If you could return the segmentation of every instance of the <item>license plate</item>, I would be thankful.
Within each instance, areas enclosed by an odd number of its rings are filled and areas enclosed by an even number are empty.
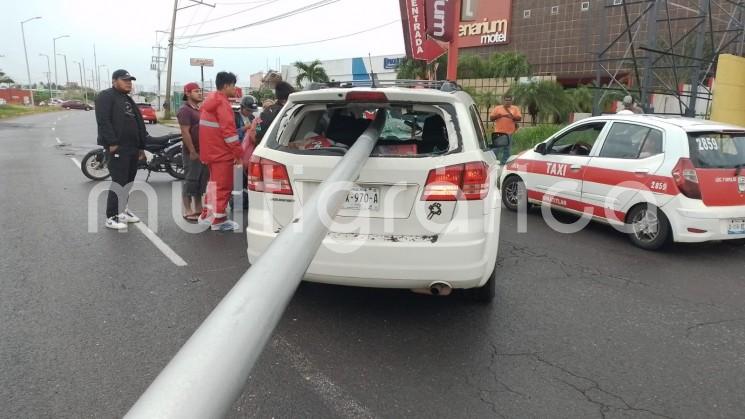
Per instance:
[[[739,176],[738,179],[738,189],[741,193],[745,192],[745,176]]]
[[[379,208],[379,188],[373,188],[353,187],[348,194],[343,206],[344,209],[368,210],[377,211]]]
[[[729,223],[728,230],[728,234],[734,235],[741,234],[745,234],[745,219],[732,219]]]

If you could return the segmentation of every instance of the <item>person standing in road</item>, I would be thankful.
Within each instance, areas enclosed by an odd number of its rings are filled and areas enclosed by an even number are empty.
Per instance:
[[[208,168],[200,161],[199,148],[199,127],[200,115],[199,106],[203,99],[202,90],[198,83],[192,82],[184,85],[184,103],[178,111],[177,118],[181,131],[184,149],[183,158],[185,173],[185,186],[183,192],[184,219],[196,222],[203,209],[202,200],[206,190],[208,178]]]
[[[258,109],[256,99],[250,95],[242,97],[239,111],[235,113],[236,126],[240,141],[243,142],[246,138],[247,133],[250,133],[252,129],[255,129],[255,124],[257,120],[255,113]]]
[[[231,196],[234,184],[234,165],[241,164],[242,151],[235,123],[234,114],[228,97],[234,97],[237,78],[233,73],[225,72],[219,72],[216,76],[216,86],[217,90],[209,95],[201,108],[199,129],[200,153],[201,160],[209,167],[209,182],[207,190],[206,207],[198,219],[200,223],[211,224],[211,229],[217,231],[234,231],[239,228],[239,224],[227,218],[227,209]]]
[[[274,119],[279,113],[286,103],[290,94],[294,93],[295,89],[288,82],[280,81],[276,84],[275,91],[276,101],[269,108],[264,108],[259,117],[260,121],[256,129],[257,135],[257,141],[261,141]]]
[[[522,120],[522,116],[519,109],[512,104],[513,98],[509,93],[502,96],[503,104],[495,107],[490,114],[490,120],[494,122],[494,132],[492,135],[492,143],[494,144],[497,138],[503,136],[507,136],[508,140],[508,145],[503,147],[494,147],[494,153],[501,164],[505,164],[509,156],[512,143],[512,136],[517,130],[517,122]]]
[[[106,227],[117,230],[127,229],[127,223],[135,223],[141,221],[127,207],[129,191],[136,175],[138,160],[145,158],[144,150],[147,133],[141,113],[133,100],[129,95],[132,90],[132,81],[136,79],[126,70],[120,69],[113,72],[112,77],[112,87],[99,93],[95,101],[95,112],[98,132],[97,141],[99,145],[103,146],[108,154],[109,161],[108,166],[112,180],[107,201],[106,218]]]
[[[632,96],[626,95],[623,99],[622,103],[623,105],[623,109],[618,111],[617,114],[643,114],[644,112],[642,108],[638,106]]]

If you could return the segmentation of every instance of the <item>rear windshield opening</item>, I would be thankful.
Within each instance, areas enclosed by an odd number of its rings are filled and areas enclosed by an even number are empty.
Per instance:
[[[369,126],[378,111],[386,112],[386,122],[371,156],[406,157],[441,155],[458,148],[458,137],[452,122],[454,111],[449,105],[392,104],[378,105],[344,104],[307,104],[294,107],[288,111],[275,138],[277,147],[272,147],[272,140],[267,143],[269,147],[285,151],[306,154],[344,154]]]
[[[715,132],[710,132],[706,133],[689,133],[689,143],[691,158],[696,168],[732,168],[745,166],[745,132],[735,132],[731,133]]]

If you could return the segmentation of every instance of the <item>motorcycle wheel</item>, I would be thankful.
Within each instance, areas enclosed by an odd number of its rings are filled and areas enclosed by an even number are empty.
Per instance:
[[[86,154],[81,163],[81,169],[84,175],[90,179],[93,180],[99,181],[107,179],[110,175],[108,164],[107,157],[103,149],[96,150],[92,150]]]
[[[185,177],[185,172],[183,164],[183,155],[182,146],[179,146],[172,149],[167,152],[166,155],[168,162],[166,165],[166,171],[173,177],[182,181]]]

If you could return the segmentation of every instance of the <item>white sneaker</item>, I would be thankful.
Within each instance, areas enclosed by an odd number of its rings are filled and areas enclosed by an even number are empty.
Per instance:
[[[213,231],[219,231],[223,232],[236,231],[240,229],[240,225],[236,222],[231,220],[227,220],[223,222],[216,224],[212,224],[210,228]]]
[[[120,221],[120,217],[118,216],[114,216],[112,217],[111,217],[106,220],[105,227],[116,230],[123,230],[127,229],[127,224]]]
[[[128,209],[125,209],[123,213],[119,214],[118,218],[120,222],[127,223],[137,223],[141,220]]]

